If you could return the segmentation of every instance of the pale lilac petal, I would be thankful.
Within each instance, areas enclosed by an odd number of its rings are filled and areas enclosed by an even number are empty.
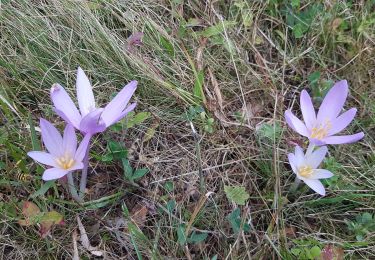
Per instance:
[[[84,165],[82,162],[76,162],[70,169],[69,167],[69,171],[80,170],[78,169],[83,169]]]
[[[293,153],[289,153],[288,156],[289,164],[290,164],[292,169],[294,173],[297,173],[297,166],[298,168],[295,156]]]
[[[113,123],[111,124],[113,124],[119,121],[124,117],[136,107],[136,103],[133,103],[127,107],[120,115],[117,119],[115,119]],[[109,127],[109,125],[105,126],[108,127]]]
[[[311,168],[316,169],[321,163],[325,157],[327,152],[328,152],[328,148],[325,146],[321,146],[323,147],[320,147],[316,150],[312,152],[312,154],[307,157],[306,160],[307,166],[308,164]]]
[[[348,93],[348,85],[346,80],[343,80],[336,83],[335,84],[329,91],[325,97],[319,109],[317,120],[319,122],[324,122],[327,120],[332,120],[336,118],[338,116],[342,109],[347,97]]]
[[[39,151],[30,151],[32,152],[28,152],[27,155],[36,161],[43,164],[55,167],[58,167],[57,162],[56,164],[55,158],[54,156],[48,153]]]
[[[323,196],[325,196],[325,189],[321,182],[319,180],[309,179],[304,178],[303,181],[312,189],[319,194]]]
[[[314,138],[309,138],[309,141],[313,144],[317,146],[325,145],[326,144],[324,140],[325,139],[321,140]]]
[[[132,81],[124,87],[113,99],[110,103],[108,103],[106,107],[105,107],[101,117],[107,126],[109,126],[116,122],[116,119],[118,119],[127,105],[129,101],[136,89],[137,85],[137,81]]]
[[[74,156],[74,160],[77,162],[82,162],[85,156],[86,152],[88,152],[89,142],[90,144],[91,135],[87,134],[86,134],[82,140]]]
[[[77,148],[77,140],[75,132],[73,126],[72,126],[68,124],[65,128],[63,138],[63,145],[64,155],[74,156],[75,153]]]
[[[331,135],[333,135],[341,131],[345,128],[351,123],[354,118],[356,114],[357,110],[356,108],[352,108],[341,115],[332,121],[332,127],[329,132],[328,134]]]
[[[295,146],[295,158],[296,166],[297,168],[301,167],[304,163],[305,161],[305,157],[303,149],[299,146]]]
[[[81,116],[78,111],[74,103],[67,93],[63,87],[58,84],[54,84],[51,89],[51,98],[53,103],[56,110],[56,112],[59,111],[60,113],[56,113],[60,116],[66,121],[71,124],[78,129],[79,127],[79,123],[81,120]]]
[[[45,170],[45,171],[42,177],[42,178],[44,181],[48,181],[61,178],[62,177],[69,173],[69,171],[67,170],[62,169],[58,168],[52,168]]]
[[[95,109],[95,102],[94,95],[93,93],[91,84],[88,78],[84,72],[80,67],[78,67],[77,72],[76,86],[77,92],[77,97],[79,106],[82,116],[83,117],[87,115],[90,112]]]
[[[322,179],[331,178],[333,175],[333,173],[327,170],[323,169],[314,169],[313,172],[313,174],[308,178],[313,179]]]
[[[106,127],[105,123],[101,119],[101,115],[104,109],[100,108],[94,110],[88,114],[81,120],[80,127],[80,131],[85,134],[90,134],[92,135],[99,132],[103,132],[106,128]]]
[[[288,125],[294,130],[300,134],[307,137],[309,134],[307,129],[304,123],[295,116],[293,114],[290,110],[287,110],[285,113],[285,118]]]
[[[339,136],[334,136],[326,137],[323,141],[327,144],[338,144],[353,143],[363,138],[365,133],[361,132],[356,134],[351,135]]]
[[[306,90],[303,90],[300,97],[300,104],[303,117],[304,121],[308,130],[313,128],[315,123],[316,123],[316,114],[311,98]]]
[[[52,155],[56,156],[60,156],[62,153],[63,143],[62,138],[60,134],[56,128],[49,122],[41,117],[40,121],[40,125],[42,138],[43,142],[46,147],[46,148]]]

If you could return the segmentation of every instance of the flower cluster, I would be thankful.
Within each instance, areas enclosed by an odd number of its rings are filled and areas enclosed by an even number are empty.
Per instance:
[[[340,144],[356,142],[364,137],[364,133],[362,132],[351,135],[336,135],[348,126],[354,118],[356,113],[356,108],[352,108],[340,115],[348,94],[348,85],[346,79],[336,83],[329,91],[326,95],[319,109],[318,113],[316,113],[311,98],[306,90],[303,90],[300,97],[300,105],[303,118],[303,122],[299,119],[288,109],[285,113],[285,119],[290,128],[303,136],[308,137],[310,144],[305,154],[300,146],[295,147],[295,152],[288,155],[289,162],[298,180],[301,180],[309,186],[313,190],[321,195],[325,196],[325,190],[319,179],[331,178],[333,174],[327,170],[321,169],[317,169],[325,157],[328,150],[324,145],[331,144]]]
[[[59,132],[51,123],[41,117],[40,122],[40,127],[43,142],[48,152],[34,151],[29,152],[28,155],[35,160],[41,163],[53,167],[46,170],[41,178],[46,181],[58,179],[68,175],[69,186],[73,189],[72,193],[76,193],[73,178],[69,178],[72,171],[83,169],[80,188],[80,197],[82,198],[87,182],[88,154],[90,140],[93,135],[104,131],[110,126],[122,119],[131,111],[135,108],[136,103],[128,104],[137,87],[137,81],[132,81],[128,84],[103,108],[97,108],[90,82],[83,70],[79,67],[77,71],[77,75],[76,86],[79,111],[70,97],[63,87],[58,84],[54,84],[51,89],[51,98],[54,106],[54,110],[67,124],[62,137]],[[74,129],[75,128],[83,134],[83,138],[77,149],[77,138]],[[80,200],[77,196],[75,199]]]

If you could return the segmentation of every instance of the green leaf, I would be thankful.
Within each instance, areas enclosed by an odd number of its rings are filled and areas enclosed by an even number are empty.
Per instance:
[[[160,38],[160,42],[163,47],[171,57],[174,57],[174,48],[172,44],[169,40],[162,36]]]
[[[207,238],[208,234],[206,233],[196,233],[195,230],[187,240],[188,243],[199,243],[203,241]]]
[[[166,206],[167,211],[168,211],[171,215],[176,205],[176,201],[174,200],[169,200]]]
[[[317,246],[315,246],[310,249],[310,253],[313,258],[319,257],[321,254],[321,249]]]
[[[124,158],[123,157],[122,162],[124,173],[124,178],[130,181],[133,181],[133,171],[132,167],[131,167],[128,159]]]
[[[204,97],[203,88],[204,75],[204,71],[202,70],[198,72],[197,73],[197,78],[195,80],[193,93],[195,97],[199,98],[199,101],[202,101]]]
[[[31,195],[30,196],[31,199],[35,198],[39,196],[43,196],[49,189],[55,185],[55,180],[51,180],[51,181],[44,182],[40,188],[34,193]]]
[[[211,26],[205,29],[201,34],[203,36],[208,38],[214,36],[218,35],[224,32],[224,29],[226,29],[234,26],[237,23],[234,21],[219,21],[219,22],[217,25]]]
[[[37,137],[34,124],[32,118],[30,111],[28,114],[28,121],[30,129],[31,136],[32,148],[35,151],[40,151],[41,149],[40,143]]]
[[[240,214],[240,209],[238,208],[236,208],[233,212],[228,215],[227,218],[230,223],[234,233],[236,234],[241,230],[241,226],[242,220]],[[250,227],[249,224],[245,223],[243,223],[243,227],[242,227],[244,232],[248,232],[250,231]]]
[[[244,187],[240,186],[226,186],[225,185],[224,190],[228,199],[235,203],[239,205],[245,205],[246,200],[250,197],[248,193],[246,191]]]
[[[178,241],[177,241],[182,247],[185,244],[187,239],[185,235],[185,224],[180,224],[178,228],[177,229],[177,233]]]
[[[168,192],[172,192],[174,188],[174,185],[172,181],[167,181],[164,185],[165,190]]]
[[[318,71],[316,71],[312,73],[307,77],[309,78],[307,78],[311,85],[314,85],[318,83],[321,76],[321,73]]]
[[[134,112],[132,116],[128,116],[125,118],[126,126],[127,129],[131,128],[142,123],[149,118],[150,118],[151,114],[152,113],[146,112],[141,112],[134,115]]]
[[[282,129],[279,123],[278,122],[275,122],[271,123],[264,123],[260,125],[256,132],[259,137],[267,139],[270,141],[278,141],[281,137]]]
[[[139,169],[135,170],[132,176],[132,180],[135,180],[141,178],[146,174],[150,171],[149,170],[145,168],[141,168],[143,169]]]

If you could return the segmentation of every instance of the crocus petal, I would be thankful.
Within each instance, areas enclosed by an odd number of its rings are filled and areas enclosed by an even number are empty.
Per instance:
[[[133,103],[127,107],[120,115],[117,119],[114,120],[112,124],[113,124],[119,121],[124,117],[136,107],[136,103]],[[107,125],[108,128],[111,125]]]
[[[108,103],[106,107],[105,107],[101,117],[107,126],[109,126],[116,122],[116,118],[117,119],[122,116],[121,115],[127,105],[129,101],[136,89],[137,85],[137,81],[132,81],[124,87],[113,99],[110,103]]]
[[[332,120],[336,118],[341,111],[342,109],[348,94],[348,85],[346,80],[343,80],[336,83],[335,84],[329,91],[326,95],[319,109],[319,111],[317,117],[317,121],[322,123],[326,120]]]
[[[95,102],[94,95],[92,89],[91,84],[88,78],[84,72],[80,67],[78,67],[77,72],[76,86],[77,92],[77,96],[79,107],[83,118],[85,116],[94,109],[95,109]]]
[[[300,146],[295,146],[295,159],[296,167],[298,168],[302,165],[303,165],[305,160],[305,156],[303,150]]]
[[[100,117],[104,109],[100,108],[92,111],[88,114],[81,120],[80,127],[80,131],[84,133],[85,134],[90,134],[92,135],[99,132],[103,132],[106,128],[106,125]]]
[[[321,140],[314,138],[309,138],[309,141],[313,144],[317,146],[321,146],[326,144],[324,140],[325,139]]]
[[[43,164],[55,167],[57,167],[57,162],[56,164],[55,158],[54,156],[48,153],[40,151],[30,151],[32,152],[28,152],[27,155],[36,161]]]
[[[365,133],[361,132],[356,134],[351,135],[339,136],[334,136],[326,137],[323,141],[327,144],[339,144],[352,143],[357,141],[363,138]]]
[[[285,118],[288,125],[294,130],[300,134],[304,136],[309,136],[308,131],[304,123],[300,120],[289,110],[288,109],[285,113]]]
[[[58,168],[52,168],[45,170],[45,171],[42,177],[43,180],[46,181],[57,179],[58,179],[64,176],[70,172],[67,170],[62,169]]]
[[[317,150],[313,151],[311,155],[307,156],[306,161],[307,164],[312,168],[316,169],[321,163],[325,157],[327,152],[328,152],[328,148],[326,146],[321,146],[323,147],[319,147]]]
[[[331,178],[333,175],[333,173],[327,170],[323,169],[315,169],[314,168],[313,173],[310,177],[310,179],[322,179]]]
[[[51,89],[51,98],[56,110],[61,112],[57,114],[60,116],[66,121],[71,124],[78,129],[79,127],[79,123],[81,120],[81,116],[78,111],[74,103],[67,93],[63,87],[58,84],[54,84]]]
[[[77,140],[75,132],[73,126],[72,126],[68,124],[65,128],[63,138],[63,150],[65,155],[67,154],[71,156],[73,156],[76,151],[77,145]]]
[[[341,115],[334,120],[332,122],[332,127],[329,132],[328,134],[331,135],[333,135],[341,131],[349,125],[354,118],[356,114],[357,110],[356,108],[352,108]]]
[[[52,155],[56,156],[60,156],[62,153],[62,145],[63,143],[62,138],[60,134],[56,128],[49,122],[41,117],[40,121],[40,125],[42,138],[44,144],[45,144],[46,148]]]
[[[304,178],[303,181],[312,189],[319,194],[323,196],[325,196],[325,189],[321,182],[318,180],[312,179],[308,179]]]
[[[84,165],[82,162],[76,162],[70,169],[69,167],[69,171],[77,170],[82,169],[83,169]]]
[[[300,104],[303,117],[305,123],[307,128],[310,129],[312,129],[313,128],[315,123],[316,123],[316,114],[311,98],[306,90],[303,90],[300,97]]]
[[[289,164],[290,164],[292,169],[294,173],[297,173],[297,166],[298,168],[295,156],[293,153],[289,153],[288,156]]]
[[[88,149],[89,143],[92,135],[88,134],[86,135],[85,135],[80,144],[74,156],[74,160],[78,162],[82,162],[83,158],[84,158],[86,153]]]

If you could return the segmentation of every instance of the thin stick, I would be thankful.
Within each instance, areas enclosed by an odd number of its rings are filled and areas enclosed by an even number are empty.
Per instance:
[[[195,129],[193,124],[190,120],[190,123],[195,141],[196,143],[196,154],[199,178],[199,183],[200,181],[199,188],[200,192],[202,195],[205,191],[205,181],[203,173],[202,165],[201,160],[200,139],[198,134]]]
[[[72,197],[75,201],[79,202],[83,202],[82,198],[79,197],[77,190],[75,186],[73,177],[71,172],[67,174],[68,182],[68,187]]]

